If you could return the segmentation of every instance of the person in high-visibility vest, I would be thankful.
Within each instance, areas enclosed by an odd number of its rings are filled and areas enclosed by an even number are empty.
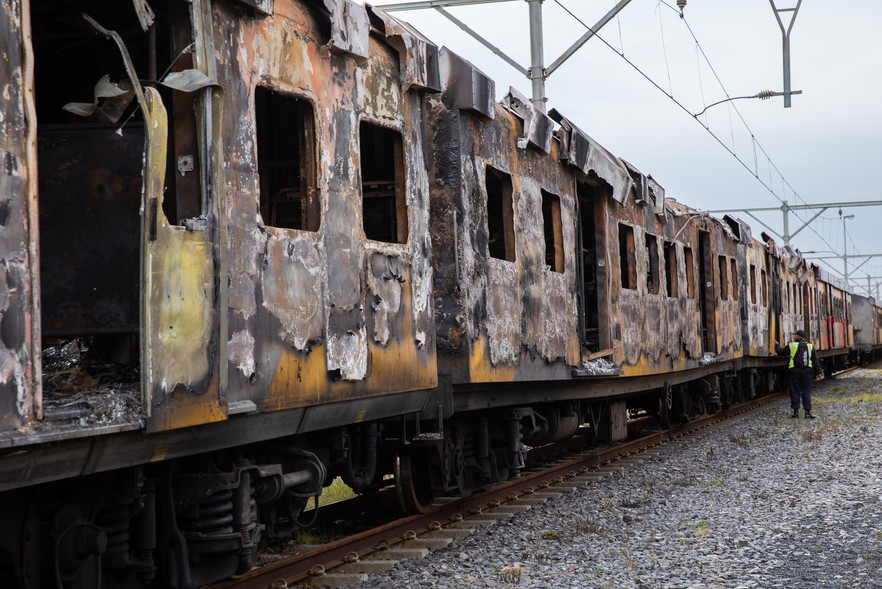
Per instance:
[[[800,402],[805,410],[805,419],[816,419],[811,411],[812,407],[812,383],[815,377],[819,376],[822,372],[820,362],[813,344],[806,341],[804,330],[797,330],[794,334],[794,339],[785,347],[779,347],[776,341],[776,353],[781,356],[789,356],[788,370],[791,399],[792,418],[799,418]]]

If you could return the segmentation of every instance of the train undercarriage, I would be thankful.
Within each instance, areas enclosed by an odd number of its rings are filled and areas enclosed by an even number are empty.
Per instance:
[[[314,519],[306,504],[337,477],[357,493],[370,493],[393,484],[404,512],[426,512],[436,496],[465,495],[496,482],[514,478],[524,468],[528,449],[565,440],[579,433],[603,444],[626,438],[628,417],[654,416],[663,424],[682,422],[777,389],[777,369],[746,368],[708,374],[700,378],[622,396],[535,402],[453,413],[442,417],[414,414],[291,437],[35,486],[5,493],[0,511],[4,523],[0,536],[0,573],[16,587],[113,588],[169,587],[190,589],[240,574],[254,566],[262,543],[292,539]]]

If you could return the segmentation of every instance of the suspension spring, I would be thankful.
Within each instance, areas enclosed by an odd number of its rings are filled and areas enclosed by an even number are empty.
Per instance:
[[[230,534],[233,530],[233,490],[227,489],[215,493],[202,501],[192,508],[181,514],[179,524],[182,530],[186,532],[194,532],[210,536],[215,535]]]

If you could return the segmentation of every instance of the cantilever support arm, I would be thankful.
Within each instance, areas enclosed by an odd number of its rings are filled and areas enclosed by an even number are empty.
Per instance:
[[[791,239],[794,237],[804,229],[810,225],[813,221],[825,211],[828,209],[825,207],[819,210],[812,218],[807,221],[800,227],[789,236]]]
[[[525,76],[529,76],[529,69],[521,65],[516,61],[504,53],[504,52],[452,14],[441,7],[435,6],[436,11],[455,24],[462,30],[471,36],[477,41],[517,70]],[[496,0],[500,2],[506,0]]]
[[[743,212],[745,213],[759,223],[768,230],[775,236],[780,239],[784,240],[784,236],[781,235],[771,227],[763,221],[746,209],[742,211],[731,211],[734,212]]]
[[[630,3],[631,0],[620,0],[612,9],[581,37],[546,69],[546,79],[555,71],[589,40],[594,36],[613,18],[626,6]]]

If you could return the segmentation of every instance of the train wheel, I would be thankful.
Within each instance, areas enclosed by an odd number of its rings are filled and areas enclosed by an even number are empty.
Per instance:
[[[425,461],[420,461],[418,457],[414,458],[409,451],[404,451],[395,456],[394,476],[396,489],[400,504],[407,513],[414,514],[420,514],[429,512],[434,495],[431,488],[429,472]]]

